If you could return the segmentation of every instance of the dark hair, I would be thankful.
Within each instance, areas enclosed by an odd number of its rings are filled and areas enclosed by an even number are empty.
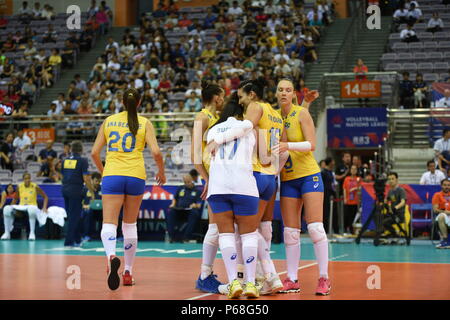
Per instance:
[[[255,93],[258,98],[258,99],[263,100],[264,98],[264,87],[268,85],[264,77],[260,77],[255,80],[247,80],[241,83],[238,87],[238,89],[240,89],[247,94],[248,94],[252,91]]]
[[[323,160],[327,166],[330,164],[332,164],[330,163],[334,160],[330,157],[327,157],[327,158]]]
[[[450,182],[450,179],[448,178],[446,178],[442,180],[441,183],[441,185],[442,187],[443,183],[447,181],[448,182]]]
[[[193,170],[190,170],[189,174],[193,177],[197,177],[199,176],[199,172],[195,169],[191,169]]]
[[[22,177],[24,180],[26,175],[27,177],[27,175],[30,176],[31,179],[31,174],[28,172],[24,172],[22,176]]]
[[[215,84],[210,84],[210,83],[206,81],[202,81],[201,85],[202,91],[201,89],[202,100],[203,104],[208,104],[212,102],[214,96],[216,95],[220,95],[223,91],[223,90],[219,85]]]
[[[435,161],[434,160],[430,160],[428,161],[427,162],[427,168],[431,163],[435,163]]]
[[[230,97],[228,101],[222,111],[219,119],[214,125],[214,126],[218,124],[226,121],[230,117],[235,117],[233,116],[241,117],[243,116],[244,110],[243,106],[239,104],[239,100],[237,94],[237,92],[234,92]]]
[[[81,154],[83,151],[83,147],[81,141],[73,141],[71,145],[71,147],[72,153]]]
[[[141,97],[139,92],[133,88],[129,88],[124,92],[123,99],[123,103],[127,112],[127,119],[130,132],[131,132],[135,137],[139,128],[139,123],[137,113],[137,108],[139,105]]]
[[[448,131],[449,133],[450,129],[449,128],[445,128],[444,130],[443,128],[443,137]]]
[[[92,172],[91,179],[100,179],[100,181],[102,177],[100,173],[98,172],[94,172],[93,174]]]
[[[388,178],[390,176],[395,176],[397,180],[398,178],[398,174],[395,172],[391,172],[388,174]]]
[[[64,142],[64,146],[68,146],[66,145],[71,146],[70,142],[69,141],[65,141],[67,142]]]

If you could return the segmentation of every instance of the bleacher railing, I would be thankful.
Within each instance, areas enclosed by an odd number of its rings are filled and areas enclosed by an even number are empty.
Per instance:
[[[26,118],[19,119],[11,117],[1,117],[0,129],[3,138],[6,133],[15,129],[24,128],[55,128],[55,141],[61,142],[63,141],[80,140],[86,142],[93,142],[97,134],[99,128],[103,122],[111,114],[98,114],[80,115],[57,115],[53,116],[39,115],[31,115]],[[147,118],[152,122],[158,137],[163,140],[170,140],[171,133],[178,128],[192,128],[196,113],[192,112],[183,112],[181,113],[141,113],[140,115]]]

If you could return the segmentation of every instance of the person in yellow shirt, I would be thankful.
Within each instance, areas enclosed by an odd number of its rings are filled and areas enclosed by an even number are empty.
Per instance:
[[[201,85],[202,99],[203,109],[197,113],[194,122],[192,139],[191,144],[191,159],[196,170],[198,171],[205,183],[201,198],[205,201],[207,193],[209,180],[209,163],[210,159],[209,155],[206,151],[206,138],[207,132],[219,119],[219,112],[223,109],[225,92],[221,87],[215,84],[210,84],[204,81]],[[202,260],[200,274],[196,282],[196,288],[204,292],[219,293],[218,288],[222,283],[217,280],[213,272],[213,265],[219,245],[219,233],[217,225],[214,220],[214,216],[209,206],[208,207],[209,225],[203,241]]]
[[[61,64],[62,63],[62,59],[60,55],[59,54],[59,50],[57,49],[52,49],[52,53],[50,57],[49,58],[49,64],[53,67],[54,67]]]
[[[200,58],[205,62],[209,62],[211,60],[215,58],[216,54],[216,52],[212,47],[211,43],[207,43],[206,46],[207,47],[203,50]]]
[[[27,172],[23,174],[23,182],[19,184],[15,197],[10,205],[5,206],[3,210],[5,231],[0,240],[10,240],[10,233],[13,229],[13,225],[15,217],[14,215],[14,211],[26,212],[28,214],[30,229],[30,233],[28,239],[33,241],[36,239],[35,234],[35,228],[37,217],[39,210],[37,202],[37,195],[40,195],[44,200],[42,211],[47,213],[48,197],[44,191],[35,183],[31,182],[31,175]],[[16,204],[19,199],[19,205]]]
[[[316,143],[315,128],[313,120],[308,110],[309,104],[318,97],[318,92],[314,90],[306,93],[302,107],[293,103],[295,92],[293,82],[287,79],[281,79],[277,86],[277,98],[287,135],[287,142],[281,142],[272,149],[273,153],[282,153],[289,150],[289,157],[281,172],[280,204],[284,226],[284,239],[287,263],[287,277],[284,282],[285,287],[282,291],[299,291],[298,276],[298,270],[300,255],[300,217],[302,206],[305,206],[305,219],[308,225],[308,232],[313,243],[314,249],[318,263],[320,277],[316,291],[317,295],[330,295],[331,284],[328,278],[328,240],[323,225],[323,207],[324,189],[319,166],[312,153],[315,149]]]
[[[120,284],[120,279],[118,272],[121,261],[116,255],[116,246],[117,228],[120,211],[123,205],[123,216],[122,230],[124,238],[124,246],[125,266],[123,276],[123,285],[134,285],[134,280],[132,276],[132,271],[137,245],[137,219],[144,192],[146,177],[146,171],[143,154],[146,144],[150,147],[151,151],[159,170],[155,177],[157,182],[160,186],[166,182],[163,158],[156,139],[153,126],[148,119],[137,114],[141,101],[141,97],[137,89],[131,88],[126,90],[123,96],[123,103],[125,107],[125,111],[112,115],[105,119],[98,132],[91,154],[93,160],[103,178],[102,185],[103,223],[101,233],[101,237],[108,260],[108,269],[107,282],[110,290],[116,290]],[[101,150],[106,145],[107,147],[105,166],[103,166],[100,156]]]

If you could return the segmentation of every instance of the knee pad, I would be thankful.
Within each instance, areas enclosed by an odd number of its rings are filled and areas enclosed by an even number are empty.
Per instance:
[[[291,246],[298,245],[300,241],[300,229],[285,227],[283,233],[284,238],[284,242],[286,246]]]
[[[308,224],[307,229],[308,227],[308,232],[313,243],[317,243],[325,241],[327,241],[327,236],[324,229],[323,224],[322,222],[316,222],[314,223]]]
[[[3,212],[4,216],[8,217],[12,217],[13,215],[13,211],[14,211],[11,205],[6,205],[3,210]]]
[[[218,229],[217,224],[209,224],[207,232],[204,238],[204,243],[217,247],[219,246],[219,233]]]
[[[258,233],[259,232],[255,231],[254,232],[243,234],[239,237],[241,237],[242,245],[244,247],[248,247],[257,248],[258,246]]]
[[[267,242],[271,241],[272,237],[272,222],[270,221],[264,221],[260,223],[260,225],[259,230],[261,234]]]
[[[122,231],[124,239],[136,239],[138,238],[137,229],[137,223],[127,224],[129,223],[122,223]]]

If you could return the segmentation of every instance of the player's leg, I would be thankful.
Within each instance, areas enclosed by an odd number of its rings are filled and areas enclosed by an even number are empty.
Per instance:
[[[257,261],[259,237],[265,245],[264,240],[257,230],[260,221],[257,215],[259,204],[259,198],[255,197],[239,195],[232,195],[233,203],[233,211],[235,215],[235,219],[237,223],[242,244],[242,255],[244,263],[246,276],[244,295],[251,298],[259,297],[259,291],[256,286],[256,261]]]
[[[4,234],[2,235],[1,240],[8,240],[12,237],[11,236],[10,234],[13,229],[14,217],[14,210],[12,206],[11,205],[7,205],[3,208],[4,226]]]
[[[33,241],[36,239],[35,234],[35,229],[37,217],[37,212],[38,214],[39,208],[36,206],[30,205],[29,207],[28,205],[27,211],[29,220],[30,230],[29,238],[28,239]]]
[[[302,199],[293,197],[281,196],[280,201],[281,212],[284,225],[283,234],[286,256],[287,277],[283,281],[283,289],[280,291],[285,293],[292,292],[299,292],[300,290],[298,279],[298,271],[300,259],[300,235],[301,225],[300,227],[301,210],[303,202]]]
[[[120,259],[116,255],[117,228],[119,215],[125,199],[125,177],[119,176],[108,176],[103,178],[102,183],[102,195],[103,217],[103,221],[101,233],[101,237],[102,241],[108,261],[108,266],[107,270],[108,276],[108,285],[111,290],[116,290],[120,284],[120,278],[118,274],[118,270],[120,266]]]
[[[217,225],[215,222],[215,218],[212,212],[210,205],[208,205],[208,212],[209,222],[208,229],[206,233],[203,241],[202,252],[202,261],[200,273],[199,277],[196,282],[196,288],[202,291],[207,292],[218,293],[218,288],[221,283],[216,279],[218,275],[214,275],[213,270],[213,264],[216,257],[219,246],[219,233]]]
[[[308,225],[308,232],[313,243],[315,253],[318,264],[320,276],[316,294],[321,295],[328,295],[330,292],[331,284],[328,278],[328,261],[329,257],[328,248],[328,239],[323,224],[323,200],[324,202],[323,185],[320,173],[314,175],[308,176],[302,188],[302,196],[305,208],[305,219]]]
[[[132,270],[135,258],[138,243],[137,224],[137,220],[142,201],[145,185],[145,180],[131,177],[127,177],[126,193],[124,201],[123,210],[122,232],[124,240],[123,244],[124,246],[124,259],[125,265],[123,275],[123,285],[129,286],[134,284],[134,280],[132,276],[133,270]]]

